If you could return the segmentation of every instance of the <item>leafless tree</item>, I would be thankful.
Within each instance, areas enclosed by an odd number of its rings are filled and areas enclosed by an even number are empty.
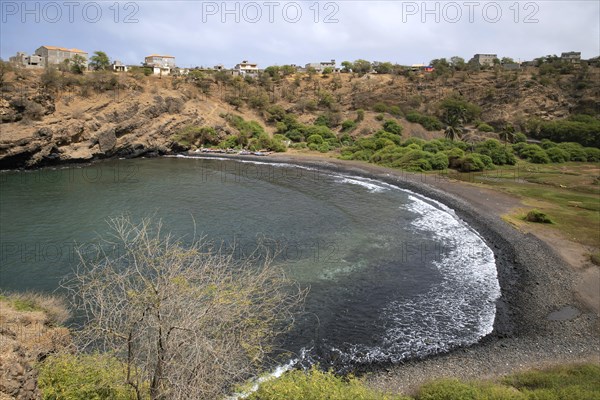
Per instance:
[[[126,369],[127,383],[135,389],[139,400],[150,394],[151,399],[202,399],[222,397],[231,386],[252,375],[273,347],[275,338],[292,325],[294,314],[302,303],[305,293],[287,279],[281,270],[272,264],[272,256],[240,260],[206,241],[198,240],[187,246],[161,231],[161,223],[153,224],[148,218],[137,224],[125,216],[110,220],[113,236],[104,240],[111,252],[101,251],[93,257],[79,250],[80,263],[73,276],[63,284],[70,292],[77,308],[85,314],[86,321],[79,333],[82,348],[94,348],[112,353],[122,361]]]

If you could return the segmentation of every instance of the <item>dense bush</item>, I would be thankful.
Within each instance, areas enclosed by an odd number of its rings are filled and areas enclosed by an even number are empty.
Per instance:
[[[314,144],[319,145],[323,143],[324,141],[325,140],[321,136],[317,134],[313,134],[307,138],[307,143],[310,144]]]
[[[551,162],[556,163],[560,163],[565,162],[570,160],[570,156],[568,152],[565,150],[561,148],[557,147],[552,147],[545,150]]]
[[[397,135],[385,130],[381,130],[377,132],[376,132],[373,137],[377,139],[384,138],[382,139],[387,139],[393,142],[393,144],[400,145],[402,141],[401,136]]]
[[[396,135],[401,135],[403,129],[402,127],[397,121],[393,120],[386,120],[383,124],[383,129],[388,132],[392,133]]]
[[[485,123],[480,123],[477,127],[478,130],[482,132],[494,132],[494,128],[491,126]]]
[[[520,132],[514,135],[514,143],[524,143],[527,141],[527,137],[524,133]]]
[[[530,210],[525,217],[525,220],[530,222],[543,223],[552,223],[552,220],[544,213],[537,210]]]
[[[501,144],[498,140],[493,139],[489,139],[475,146],[475,151],[483,155],[490,157],[494,165],[512,165],[516,164],[516,159],[512,151],[512,149],[507,146]]]
[[[372,400],[396,400],[407,399],[401,396],[388,395],[368,388],[362,384],[362,382],[352,377],[346,378],[339,377],[330,372],[321,372],[317,368],[313,368],[306,372],[297,370],[284,374],[281,378],[267,382],[261,385],[257,392],[253,393],[249,398],[251,400],[287,400],[292,399],[315,400],[325,399],[332,400],[347,400],[351,399]]]
[[[582,145],[578,143],[570,142],[566,142],[562,143],[558,143],[557,147],[566,151],[569,155],[569,161],[576,161],[583,162],[587,161],[587,155],[586,151]]]
[[[342,131],[346,132],[349,131],[350,131],[356,128],[356,122],[352,120],[346,120],[342,122]]]
[[[486,169],[486,164],[482,158],[482,156],[478,154],[472,153],[465,156],[455,161],[455,167],[459,169],[460,171],[465,172],[472,172],[481,171]]]
[[[587,161],[590,162],[600,162],[600,149],[592,147],[586,147],[585,150],[587,157]]]
[[[567,119],[556,121],[543,121],[534,119],[528,122],[527,126],[529,135],[534,138],[541,139],[545,138],[557,142],[576,142],[584,146],[600,147],[600,120],[588,115],[575,115]]]
[[[535,163],[549,163],[550,159],[544,150],[539,146],[535,144],[528,144],[523,146],[515,147],[517,150],[520,157],[530,162]]]
[[[206,126],[200,126],[190,125],[183,128],[178,132],[172,136],[172,140],[176,142],[180,145],[188,148],[193,145],[199,146],[208,145],[219,145],[219,138],[214,128]]]
[[[449,97],[441,102],[439,106],[442,116],[447,115],[460,115],[466,124],[478,118],[481,113],[481,108],[474,104],[467,101],[460,97]]]
[[[108,355],[76,355],[64,354],[62,355],[51,355],[44,361],[39,372],[38,385],[43,399],[79,400],[84,399],[99,399],[129,400],[136,398],[132,387],[126,384],[127,377],[124,366],[117,360]]]
[[[381,113],[387,112],[388,111],[388,107],[386,104],[382,103],[376,103],[373,107],[373,111]]]
[[[427,131],[437,131],[442,129],[445,127],[442,123],[437,117],[433,116],[429,116],[423,115],[417,112],[411,112],[406,115],[406,119],[411,122],[421,124]]]

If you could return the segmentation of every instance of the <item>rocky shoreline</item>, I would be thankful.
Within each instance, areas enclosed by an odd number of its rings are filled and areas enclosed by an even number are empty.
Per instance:
[[[531,234],[525,234],[503,221],[497,212],[470,201],[464,194],[473,188],[463,184],[458,190],[448,191],[449,180],[442,175],[424,175],[389,169],[369,164],[296,154],[277,154],[269,157],[215,154],[190,154],[204,158],[219,158],[277,164],[281,163],[309,167],[325,173],[342,173],[378,180],[404,188],[438,201],[453,209],[457,215],[477,231],[494,252],[502,295],[498,302],[493,332],[474,345],[456,349],[450,352],[394,365],[374,365],[366,372],[368,385],[385,391],[409,393],[426,381],[442,377],[454,377],[466,379],[496,376],[515,372],[521,369],[571,361],[588,361],[600,363],[600,316],[579,301],[574,290],[576,275],[572,268],[546,243]]]
[[[546,243],[531,234],[524,234],[502,220],[500,216],[468,201],[463,197],[444,190],[449,181],[442,176],[409,173],[368,164],[307,156],[279,155],[271,157],[235,156],[218,155],[217,157],[268,163],[282,163],[306,166],[325,172],[343,173],[378,180],[397,185],[441,202],[451,208],[482,236],[495,255],[502,295],[497,304],[497,311],[493,332],[477,344],[420,360],[412,360],[400,365],[379,365],[370,370],[368,381],[371,386],[387,391],[407,392],[432,379],[443,377],[473,378],[500,375],[550,363],[585,360],[600,363],[600,320],[598,315],[579,301],[574,290],[576,275],[572,268]],[[464,191],[473,190],[464,184]]]

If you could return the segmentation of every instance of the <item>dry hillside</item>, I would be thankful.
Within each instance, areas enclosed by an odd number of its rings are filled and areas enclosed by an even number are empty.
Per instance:
[[[28,168],[67,162],[80,162],[116,156],[123,157],[171,153],[182,149],[173,142],[172,136],[188,125],[212,126],[221,138],[236,132],[221,116],[225,113],[237,114],[248,120],[256,120],[272,135],[276,127],[266,122],[264,110],[275,103],[298,116],[299,121],[312,124],[319,115],[328,114],[339,122],[357,117],[356,109],[365,109],[365,117],[352,132],[352,136],[368,135],[379,128],[377,105],[385,104],[390,110],[385,118],[397,118],[404,127],[403,136],[438,137],[443,133],[427,131],[419,125],[406,121],[402,116],[411,111],[434,115],[439,112],[437,103],[449,96],[459,96],[482,107],[481,121],[500,128],[506,122],[521,128],[532,116],[547,120],[564,118],[573,113],[596,111],[600,108],[600,68],[590,67],[584,72],[577,70],[570,74],[540,77],[536,67],[518,71],[491,70],[476,72],[461,71],[441,77],[430,75],[371,75],[337,74],[325,76],[298,75],[275,79],[266,76],[253,81],[207,74],[183,77],[147,77],[140,74],[87,72],[84,76],[63,72],[47,73],[29,70],[5,70],[2,75],[2,97],[0,101],[0,169]]]

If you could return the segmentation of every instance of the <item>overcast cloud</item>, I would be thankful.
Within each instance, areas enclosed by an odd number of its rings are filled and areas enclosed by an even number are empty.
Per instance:
[[[262,67],[270,65],[297,64],[334,59],[341,61],[362,58],[374,61],[389,61],[402,64],[426,63],[434,58],[460,56],[468,60],[474,53],[494,53],[523,61],[547,54],[559,54],[564,51],[581,51],[583,59],[600,55],[600,1],[363,1],[144,1],[50,2],[1,0],[0,55],[5,60],[19,51],[31,53],[42,44],[82,49],[90,53],[97,50],[105,51],[112,59],[119,59],[128,64],[141,64],[145,55],[154,53],[174,55],[179,66],[211,66],[221,63],[230,67],[242,60],[255,61]]]

